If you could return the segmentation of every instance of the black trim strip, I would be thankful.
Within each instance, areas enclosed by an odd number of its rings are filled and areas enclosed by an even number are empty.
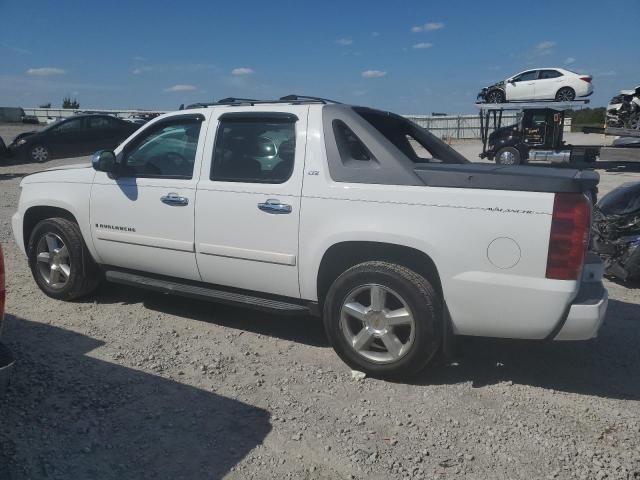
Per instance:
[[[220,122],[226,121],[235,122],[261,122],[294,123],[300,119],[294,114],[286,112],[230,112],[222,114],[219,118]]]
[[[294,315],[309,314],[314,302],[309,302],[296,298],[292,298],[215,285],[194,281],[110,267],[105,267],[105,276],[108,281],[147,289],[169,294],[174,294],[187,297],[227,304],[248,307],[263,311]]]

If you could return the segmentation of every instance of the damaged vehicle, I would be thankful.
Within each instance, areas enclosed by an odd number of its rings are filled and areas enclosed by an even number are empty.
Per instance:
[[[596,205],[593,211],[592,236],[592,249],[602,258],[605,275],[617,278],[624,282],[640,278],[640,182],[633,182],[624,184],[605,195]]]
[[[513,76],[482,89],[477,97],[478,102],[485,103],[502,103],[514,101],[560,101],[565,102],[587,97],[593,94],[592,75],[581,74],[560,68],[542,68],[523,71]]]
[[[13,357],[10,350],[0,341],[0,399],[2,398],[9,382],[13,364]],[[5,283],[5,272],[3,258],[2,248],[0,244],[0,335],[2,332],[2,326],[4,314],[6,294]]]
[[[606,126],[610,128],[617,128],[640,129],[640,84],[633,89],[627,90],[621,90],[619,94],[613,97],[610,101],[607,107],[606,120]]]

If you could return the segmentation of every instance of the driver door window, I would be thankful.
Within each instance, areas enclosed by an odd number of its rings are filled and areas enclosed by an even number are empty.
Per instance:
[[[166,178],[175,178],[188,179],[192,178],[200,132],[201,122],[197,119],[183,119],[167,123],[163,122],[149,129],[146,135],[144,133],[125,149],[123,158],[121,162],[119,175],[131,177]]]
[[[514,77],[513,81],[517,83],[518,82],[529,81],[536,80],[538,75],[538,72],[534,70],[535,71],[531,71],[525,72],[521,74],[516,77]]]
[[[89,151],[84,126],[85,119],[82,117],[63,121],[51,130],[53,134],[49,142],[51,148],[55,155],[63,157],[80,155]]]

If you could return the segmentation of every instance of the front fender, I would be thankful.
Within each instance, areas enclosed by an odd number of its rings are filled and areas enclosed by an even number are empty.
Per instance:
[[[42,207],[51,207],[64,210],[74,217],[78,225],[88,249],[95,260],[99,263],[100,259],[92,240],[90,225],[90,198],[92,185],[88,183],[29,182],[23,182],[21,195],[18,210],[12,222],[16,240],[22,237],[23,247],[29,239],[23,237],[24,222],[32,209]]]

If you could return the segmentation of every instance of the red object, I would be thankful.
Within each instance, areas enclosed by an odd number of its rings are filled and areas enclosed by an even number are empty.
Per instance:
[[[590,83],[592,81],[592,77],[590,76],[581,76],[580,79],[588,83]]]
[[[591,205],[585,195],[578,193],[559,193],[555,195],[547,261],[546,277],[550,279],[569,280],[576,280],[580,275],[588,245],[591,210]]]
[[[5,284],[5,275],[3,258],[2,249],[0,245],[0,322],[4,314],[5,302],[6,295]]]

